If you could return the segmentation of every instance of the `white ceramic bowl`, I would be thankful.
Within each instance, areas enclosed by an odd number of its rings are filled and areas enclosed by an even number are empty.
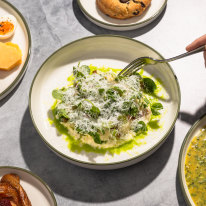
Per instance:
[[[32,206],[41,206],[39,205],[46,206],[57,206],[57,203],[55,197],[53,193],[47,184],[41,179],[36,175],[29,171],[21,168],[8,166],[0,166],[0,180],[3,175],[11,173],[16,174],[20,177],[20,183],[24,189],[28,196],[31,202]]]
[[[164,142],[174,126],[178,114],[180,103],[180,92],[178,82],[169,64],[160,64],[153,66],[149,66],[145,67],[145,70],[148,74],[161,79],[164,85],[164,89],[168,96],[167,100],[161,102],[166,110],[161,120],[161,125],[163,122],[163,127],[147,135],[145,142],[147,143],[117,155],[105,155],[85,152],[79,153],[73,152],[68,149],[67,142],[57,132],[56,128],[50,125],[48,118],[51,108],[54,102],[52,95],[52,90],[56,88],[60,88],[68,84],[67,77],[71,75],[73,66],[77,65],[80,60],[82,65],[83,64],[116,68],[123,68],[130,62],[136,58],[142,56],[151,56],[155,58],[163,58],[160,54],[145,44],[129,38],[119,36],[105,35],[101,35],[84,38],[73,42],[63,47],[50,56],[43,64],[36,75],[31,86],[29,104],[31,117],[34,125],[45,143],[58,155],[68,161],[81,166],[94,169],[114,169],[127,166],[133,164],[142,160],[154,152]]]
[[[12,91],[22,78],[26,71],[30,56],[31,44],[31,40],[30,31],[28,26],[24,18],[20,12],[11,4],[5,0],[1,0],[0,3],[0,16],[11,15],[13,15],[17,21],[17,24],[15,32],[13,36],[9,38],[4,40],[0,40],[0,42],[11,42],[19,45],[20,48],[22,52],[22,62],[21,64],[10,71],[6,71],[0,70],[0,100],[2,99]]]
[[[206,126],[206,113],[205,115],[195,122],[188,132],[182,144],[179,157],[178,170],[179,174],[179,178],[180,182],[184,197],[188,205],[193,206],[195,206],[195,204],[192,199],[187,186],[185,176],[185,170],[184,170],[186,154],[189,146],[193,138],[199,134],[201,129]]]
[[[137,29],[147,25],[153,21],[159,16],[166,6],[167,0],[152,0],[151,4],[147,9],[141,16],[137,17],[133,17],[129,19],[121,20],[116,19],[109,17],[104,14],[97,8],[96,4],[96,0],[77,0],[79,6],[82,11],[87,18],[95,24],[99,26],[104,28],[113,30],[122,31]]]

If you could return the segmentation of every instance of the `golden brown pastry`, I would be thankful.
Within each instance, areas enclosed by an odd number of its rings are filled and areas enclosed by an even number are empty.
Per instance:
[[[151,2],[151,0],[96,0],[97,5],[100,10],[105,14],[113,18],[121,19],[125,19],[130,18],[135,16],[139,16],[147,9]]]
[[[32,206],[30,201],[26,193],[20,184],[20,179],[18,175],[14,174],[7,174],[3,176],[0,182],[0,206]]]
[[[5,199],[9,200],[11,205],[20,206],[21,206],[21,205],[18,193],[17,193],[16,189],[13,188],[10,184],[6,183],[1,183],[0,185],[0,201],[3,200],[5,201]],[[2,204],[4,203],[0,203]]]

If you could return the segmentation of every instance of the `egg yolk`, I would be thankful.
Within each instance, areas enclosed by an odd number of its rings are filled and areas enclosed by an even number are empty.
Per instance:
[[[8,21],[4,21],[6,22],[0,22],[0,35],[4,35],[10,32],[14,29],[14,25],[10,22]]]

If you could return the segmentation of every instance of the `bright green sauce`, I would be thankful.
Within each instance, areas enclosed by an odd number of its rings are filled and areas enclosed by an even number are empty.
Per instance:
[[[63,135],[68,143],[68,147],[71,151],[79,153],[83,152],[81,151],[90,152],[104,154],[108,152],[109,153],[113,155],[114,154],[119,154],[126,151],[130,150],[135,146],[139,146],[145,144],[144,138],[146,137],[148,132],[149,131],[156,130],[162,128],[162,125],[160,125],[158,120],[156,119],[160,119],[161,115],[157,116],[152,115],[151,120],[147,125],[148,131],[143,133],[139,134],[141,135],[136,136],[131,140],[117,147],[104,149],[95,148],[87,144],[83,144],[83,143],[75,139],[69,134],[68,129],[58,122],[60,121],[55,118],[55,116],[53,120],[49,119],[50,124],[52,124],[55,126],[59,133]],[[122,70],[121,69],[107,68],[102,67],[100,68],[90,65],[89,68],[90,66],[91,73],[96,70],[98,70],[102,72],[108,72],[112,70],[112,71],[116,73]],[[162,88],[161,84],[159,80],[156,80],[155,83],[157,87],[155,94],[157,94]],[[72,73],[67,79],[68,83],[69,82],[68,86],[71,86],[74,79],[74,77]],[[158,102],[158,99],[154,96],[150,97],[148,96],[149,101],[152,103]],[[51,108],[51,109],[54,115],[54,109],[57,103],[57,101],[56,100],[54,104]],[[142,68],[139,73],[140,73],[141,77],[144,71]]]
[[[80,153],[81,152],[83,151],[90,152],[105,154],[107,152],[109,152],[111,154],[119,154],[122,152],[127,151],[131,149],[136,145],[139,146],[143,144],[145,144],[142,140],[144,139],[147,134],[146,132],[143,134],[137,136],[132,140],[124,144],[114,148],[104,149],[94,148],[87,144],[83,144],[83,143],[79,141],[74,139],[68,132],[67,128],[66,128],[62,125],[59,122],[55,117],[52,121],[51,118],[49,121],[53,123],[60,134],[64,135],[65,139],[68,143],[68,147],[71,151]],[[54,108],[56,104],[56,103],[51,107]],[[150,128],[151,130],[151,127],[147,128],[149,129]],[[159,126],[158,128],[160,128]]]

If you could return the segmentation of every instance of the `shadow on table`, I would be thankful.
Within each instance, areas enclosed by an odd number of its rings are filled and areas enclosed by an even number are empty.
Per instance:
[[[181,188],[179,178],[178,171],[177,169],[176,178],[176,192],[179,205],[180,206],[186,206],[186,202],[185,202],[183,194]]]
[[[180,112],[178,117],[180,120],[185,122],[191,125],[193,125],[199,118],[200,120],[200,117],[206,113],[206,101],[203,106],[198,109],[195,114],[191,114],[186,112]]]
[[[14,94],[18,89],[23,79],[23,77],[20,81],[11,92],[2,99],[0,101],[0,109],[2,105],[3,106],[8,100],[9,102],[9,100]]]
[[[168,160],[171,153],[174,141],[174,129],[165,143],[152,155],[143,161],[139,163],[129,167],[121,169],[108,171],[103,171],[91,170],[72,165],[59,157],[47,148],[36,131],[31,120],[28,107],[21,123],[20,139],[21,149],[23,157],[29,169],[41,177],[50,187],[56,193],[67,198],[83,202],[107,202],[121,199],[134,194],[141,190],[149,184],[160,174]]]
[[[146,26],[135,30],[127,31],[115,31],[107,29],[102,28],[93,23],[87,19],[80,9],[76,0],[73,0],[73,9],[75,16],[82,26],[86,29],[94,34],[98,35],[101,34],[108,34],[123,35],[132,38],[140,36],[147,32],[151,30],[160,22],[164,15],[166,10],[167,5],[160,15],[151,23]]]

